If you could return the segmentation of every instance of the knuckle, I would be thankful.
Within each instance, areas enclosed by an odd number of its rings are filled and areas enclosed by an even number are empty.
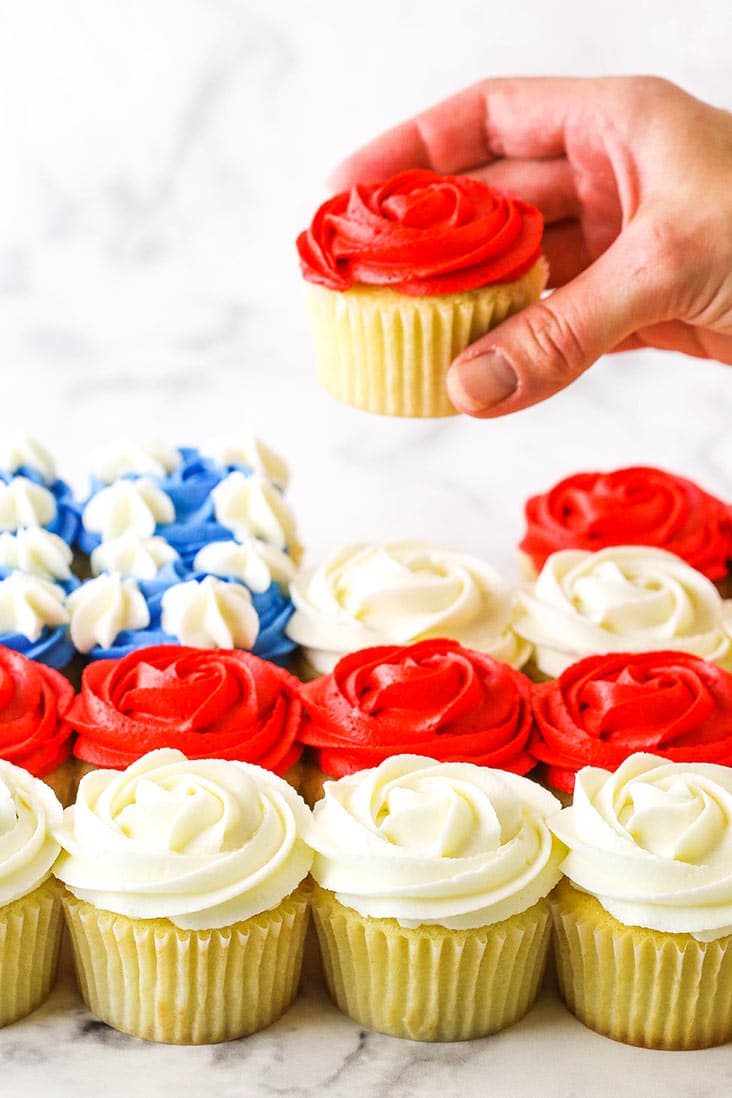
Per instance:
[[[542,374],[553,387],[562,386],[575,377],[585,364],[586,354],[582,343],[570,319],[552,308],[548,302],[540,302],[527,312],[524,317],[527,340],[527,353],[533,360],[541,363]]]

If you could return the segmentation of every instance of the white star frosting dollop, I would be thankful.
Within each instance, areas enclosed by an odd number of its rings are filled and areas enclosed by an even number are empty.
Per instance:
[[[51,582],[40,577],[19,572],[15,572],[0,582],[0,633],[20,633],[32,642],[38,641],[45,627],[55,629],[67,623],[66,597],[62,588]]]
[[[57,478],[55,462],[48,450],[30,436],[24,433],[11,433],[0,438],[0,469],[14,474],[21,467],[35,471],[46,484],[52,484]]]
[[[53,521],[57,513],[56,501],[52,493],[46,488],[23,476],[19,475],[12,478],[9,483],[0,482],[0,530],[13,532],[22,527],[45,527]]]
[[[305,648],[308,659],[320,673],[329,673],[344,654],[375,645],[406,644],[429,638],[446,637],[520,668],[531,652],[530,645],[516,636],[510,625],[513,608],[513,592],[492,567],[479,559],[418,541],[353,545],[330,556],[320,566],[298,572],[291,586],[291,597],[297,610],[286,627],[289,636]]]
[[[136,918],[166,918],[182,929],[200,930],[228,926],[275,907],[299,885],[309,871],[313,855],[302,838],[311,816],[302,799],[284,780],[266,770],[244,763],[220,760],[189,760],[178,750],[164,749],[146,754],[123,772],[99,769],[86,775],[80,784],[76,804],[64,813],[63,824],[57,831],[63,850],[53,871],[77,897],[101,908]]]
[[[285,594],[295,574],[295,566],[291,558],[281,550],[257,538],[245,536],[241,539],[212,542],[198,552],[193,563],[194,570],[222,577],[232,577],[239,580],[256,593],[264,593],[274,581]]]
[[[71,566],[73,558],[73,552],[63,539],[47,530],[32,526],[19,529],[15,533],[7,532],[0,533],[0,566],[14,569],[52,581],[68,581],[72,576]]]
[[[193,580],[171,586],[162,596],[162,627],[165,632],[177,638],[182,645],[200,648],[252,649],[259,631],[259,619],[247,588],[237,583],[229,583],[214,576],[207,576],[201,581]]]
[[[732,768],[706,763],[673,763],[646,753],[629,756],[614,773],[595,767],[586,767],[577,774],[573,805],[551,819],[549,827],[569,850],[561,869],[578,888],[595,896],[606,910],[622,923],[673,933],[689,933],[703,942],[732,934]]]
[[[306,839],[316,852],[311,873],[318,883],[336,894],[338,901],[366,916],[396,918],[403,926],[438,925],[453,929],[468,929],[497,923],[525,910],[547,895],[559,880],[563,848],[552,837],[545,821],[561,807],[555,797],[537,784],[514,774],[465,763],[441,763],[420,756],[396,755],[372,768],[324,785],[324,798],[316,804]]]
[[[61,826],[62,808],[54,793],[44,782],[31,776],[26,770],[0,759],[0,908],[30,893],[48,877],[61,847],[52,834]]]
[[[676,556],[661,549],[638,546],[620,546],[592,553],[581,550],[566,550],[550,555],[534,584],[519,593],[513,625],[518,634],[534,645],[534,658],[540,671],[554,678],[575,661],[592,654],[627,651],[638,652],[666,649],[686,651],[732,670],[732,644],[723,624],[723,602],[713,583]]]
[[[150,623],[150,615],[147,603],[135,580],[113,573],[105,573],[85,582],[68,596],[67,603],[69,614],[69,631],[73,644],[79,652],[86,653],[97,647],[110,648],[121,631],[145,629]]]
[[[89,500],[82,514],[82,522],[86,530],[100,535],[103,541],[115,539],[128,531],[142,538],[153,536],[158,524],[172,523],[175,519],[175,510],[171,498],[148,477],[141,477],[135,480],[123,479],[103,489]]]
[[[121,478],[130,475],[153,477],[164,477],[180,467],[183,459],[177,449],[159,441],[140,443],[127,438],[123,438],[99,448],[92,458],[92,472],[103,483],[109,485]]]
[[[97,575],[104,572],[117,573],[124,576],[140,579],[154,579],[164,565],[180,559],[178,552],[161,536],[140,537],[130,530],[113,539],[101,542],[92,552],[90,562],[92,574]]]
[[[289,471],[286,462],[274,451],[259,439],[250,431],[241,431],[234,437],[208,440],[201,448],[202,454],[213,459],[219,466],[240,465],[245,466],[254,472],[263,475],[284,491],[289,484]]]
[[[279,490],[265,477],[256,473],[250,476],[235,471],[222,480],[211,492],[216,521],[232,531],[236,537],[254,536],[282,550],[289,548],[296,544],[296,530],[294,517],[291,509]]]

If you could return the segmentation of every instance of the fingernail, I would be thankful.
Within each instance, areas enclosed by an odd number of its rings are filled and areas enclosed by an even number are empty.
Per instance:
[[[475,413],[489,409],[504,400],[516,390],[518,383],[517,375],[503,354],[498,351],[493,351],[454,364],[448,373],[448,392],[451,400],[459,408],[469,413]]]

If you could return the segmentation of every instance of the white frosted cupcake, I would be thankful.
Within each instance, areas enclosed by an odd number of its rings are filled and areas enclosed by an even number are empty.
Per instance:
[[[542,979],[549,943],[550,918],[547,897],[559,879],[563,850],[547,830],[546,818],[559,810],[559,801],[537,784],[513,774],[464,763],[439,763],[421,756],[402,755],[324,786],[324,797],[315,807],[307,837],[315,852],[312,874],[315,880],[314,913],[330,994],[340,1008],[361,1025],[396,1036],[420,1040],[463,1040],[492,1033],[517,1021],[532,1006]]]
[[[53,872],[66,886],[63,897],[82,995],[91,1012],[117,1029],[154,1041],[200,1044],[236,1038],[267,1026],[288,1008],[297,990],[308,911],[307,873],[313,856],[301,836],[309,821],[309,811],[291,786],[270,772],[249,764],[219,760],[188,761],[180,751],[165,749],[149,753],[124,771],[96,770],[82,778],[75,806],[66,811],[58,836],[64,849]]]
[[[535,647],[531,667],[540,677],[554,678],[579,659],[599,653],[668,650],[685,651],[732,671],[732,639],[724,621],[724,603],[713,583],[674,554],[658,549],[641,546],[620,546],[592,553],[580,550],[563,550],[550,556],[534,584],[518,593],[513,627],[518,634]]]
[[[717,1045],[732,1039],[732,768],[704,763],[671,763],[649,754],[631,755],[614,773],[589,766],[578,773],[572,806],[551,819],[549,827],[570,850],[561,868],[567,877],[552,900],[560,990],[570,1010],[586,1025],[613,1039],[645,1047],[687,1049]]]
[[[530,656],[531,646],[516,635],[510,625],[513,609],[513,592],[490,565],[473,557],[419,541],[353,545],[331,555],[318,567],[301,571],[291,583],[290,594],[296,610],[287,627],[288,635],[304,648],[303,678],[331,672],[341,656],[361,649],[381,645],[403,645],[432,638],[448,638],[519,668]]]
[[[0,759],[0,1027],[14,1022],[33,1011],[47,998],[55,981],[63,920],[58,886],[51,876],[51,868],[57,858],[60,847],[53,834],[62,821],[62,808],[53,791],[42,781],[33,777],[24,770]]]

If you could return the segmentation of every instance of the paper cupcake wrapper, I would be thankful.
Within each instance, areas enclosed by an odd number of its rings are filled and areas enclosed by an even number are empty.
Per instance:
[[[732,1039],[732,936],[703,944],[688,934],[667,934],[644,928],[626,926],[611,916],[597,900],[562,882],[552,904],[557,969],[560,991],[569,1009],[588,1027],[617,1041],[657,1049],[695,1049],[722,1044]]]
[[[342,293],[308,283],[308,303],[315,340],[316,361],[320,382],[332,396],[364,410],[396,416],[433,417],[457,414],[446,395],[445,380],[449,364],[465,347],[513,313],[538,299],[546,282],[547,268],[542,258],[520,280],[442,296],[412,297],[385,288],[357,287]]]
[[[44,1002],[55,983],[59,950],[63,926],[63,916],[59,888],[55,881],[51,878],[27,895],[0,909],[0,1026],[5,1026],[29,1014]]]
[[[297,993],[309,907],[309,889],[304,884],[274,909],[223,929],[184,932],[165,919],[137,920],[96,908],[65,891],[62,899],[71,935],[76,969],[82,997],[90,1011],[115,1029],[144,1039],[177,1044],[204,1044],[234,1039],[267,1027],[285,1012]]]
[[[402,1038],[427,1041],[458,1041],[487,1035],[513,1024],[527,1012],[535,1000],[544,971],[550,939],[549,903],[542,901],[520,914],[491,926],[465,931],[453,931],[440,927],[401,928],[395,919],[371,919],[339,903],[332,894],[316,886],[314,890],[314,915],[329,992],[339,1009],[364,1027]]]

